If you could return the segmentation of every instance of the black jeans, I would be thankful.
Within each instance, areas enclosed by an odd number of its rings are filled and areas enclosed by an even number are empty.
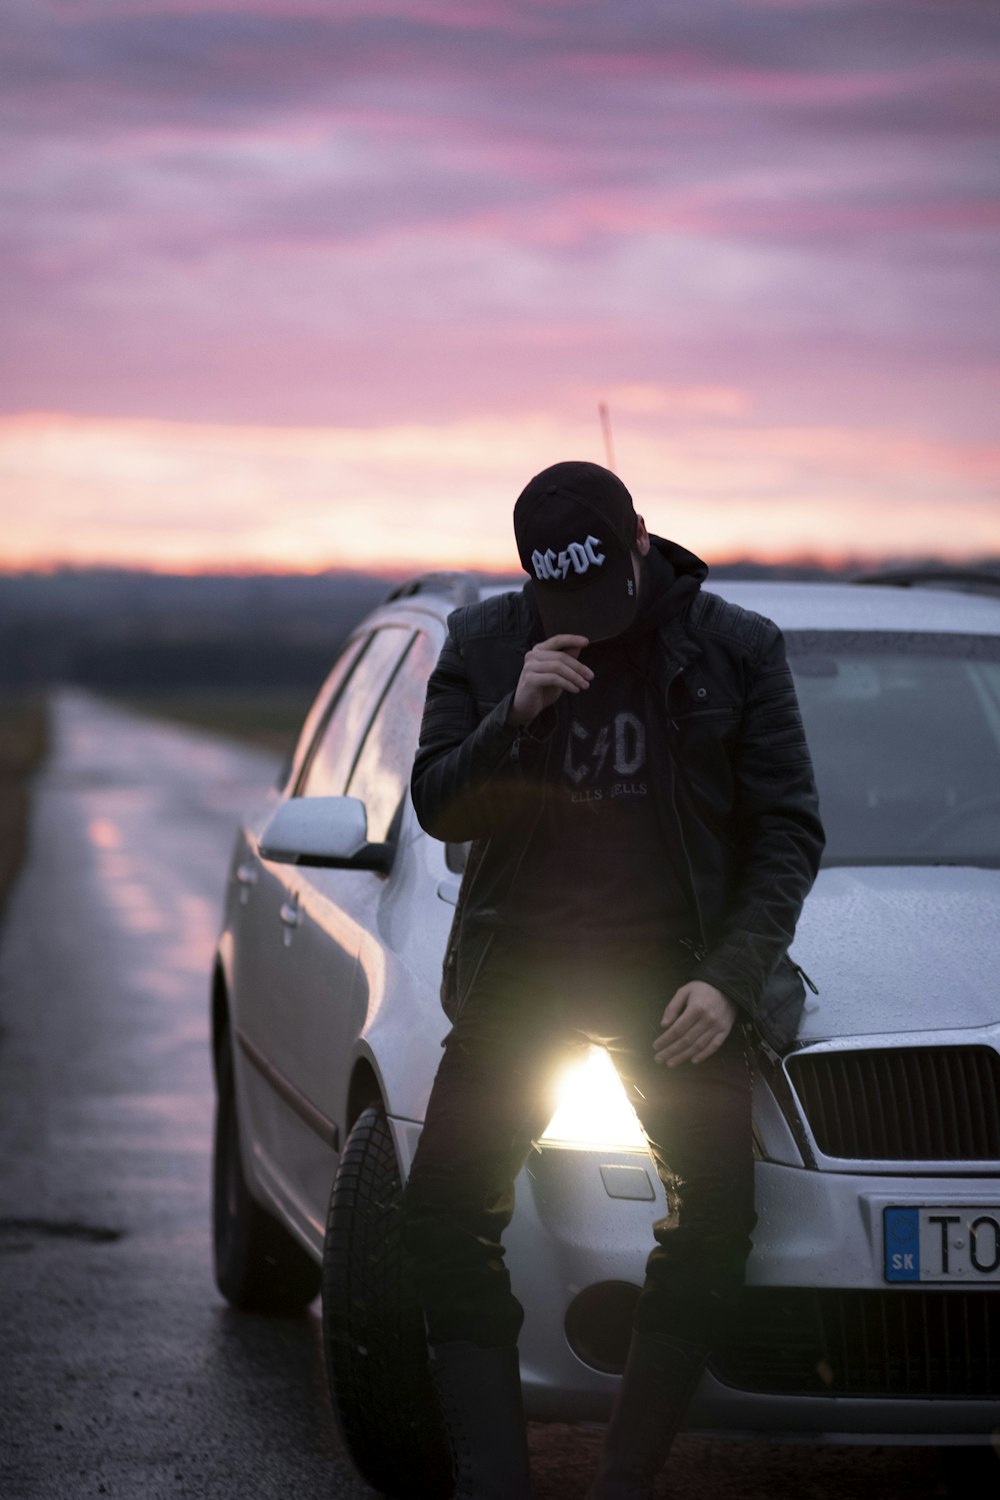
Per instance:
[[[653,1046],[664,1007],[683,978],[680,948],[631,948],[597,965],[497,940],[445,1044],[403,1200],[405,1242],[432,1343],[463,1339],[489,1346],[516,1342],[524,1312],[511,1291],[501,1239],[514,1211],[514,1179],[553,1113],[555,1081],[561,1066],[595,1042],[606,1045],[645,1132],[667,1195],[669,1215],[652,1226],[654,1240],[635,1317],[636,1327],[712,1345],[742,1285],[754,1224],[750,1081],[742,1028],[738,1023],[722,1047],[705,1062],[668,1068],[653,1061]]]

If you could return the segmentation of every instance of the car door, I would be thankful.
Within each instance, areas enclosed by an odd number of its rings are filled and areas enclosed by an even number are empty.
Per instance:
[[[240,1012],[241,1045],[252,1066],[246,1071],[260,1170],[292,1216],[313,1226],[328,1186],[339,1138],[328,1108],[338,1061],[350,1033],[350,1004],[359,939],[355,924],[339,916],[335,873],[259,861],[259,925],[254,944],[258,970],[245,985]],[[372,631],[363,642],[345,682],[301,759],[286,794],[302,798],[343,794],[370,720],[414,633],[410,628],[388,625]]]
[[[408,636],[407,644],[376,702],[346,779],[346,792],[365,801],[369,840],[374,843],[395,842],[398,851],[389,876],[370,871],[309,868],[298,871],[300,924],[293,938],[295,981],[298,991],[293,1001],[297,1038],[295,1057],[288,1060],[296,1085],[333,1128],[331,1136],[339,1147],[345,1124],[348,1085],[357,1039],[366,1023],[370,1008],[382,1002],[380,980],[389,968],[391,937],[384,920],[403,871],[404,852],[399,845],[399,831],[418,734],[427,678],[437,654],[426,633],[418,631]],[[299,1161],[300,1189],[320,1220],[325,1212],[330,1180],[329,1161],[313,1149]],[[365,965],[356,963],[360,948],[366,949]],[[350,984],[345,980],[348,957],[351,971]]]
[[[230,902],[229,919],[232,931],[232,961],[235,1034],[243,1055],[258,1063],[258,1072],[271,1064],[271,1022],[275,995],[281,991],[288,929],[281,912],[288,899],[288,883],[278,865],[260,860],[257,839],[261,828],[275,808],[271,799],[242,830],[242,846],[230,872],[235,889]],[[301,777],[305,763],[320,741],[353,671],[371,641],[371,630],[358,632],[344,647],[310,710],[300,734],[290,769],[285,775],[280,795],[289,796]],[[250,1094],[244,1105],[256,1123],[260,1079],[252,1076]]]

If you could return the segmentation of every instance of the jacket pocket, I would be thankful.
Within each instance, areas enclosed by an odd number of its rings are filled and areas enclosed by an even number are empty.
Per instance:
[[[699,724],[714,720],[725,722],[736,720],[739,710],[735,704],[709,707],[696,707],[681,709],[675,712],[672,716],[675,726],[679,728],[691,723]]]
[[[765,1039],[778,1051],[784,1050],[795,1038],[804,1008],[806,988],[803,977],[803,972],[789,955],[785,954],[765,983],[755,1016],[758,1027]]]
[[[445,965],[441,990],[442,1007],[453,1025],[461,1013],[496,937],[496,932],[492,928],[471,932],[463,930]]]

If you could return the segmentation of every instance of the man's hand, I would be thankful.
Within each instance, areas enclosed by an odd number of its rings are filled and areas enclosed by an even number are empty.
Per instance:
[[[558,634],[540,643],[527,652],[507,721],[517,727],[527,724],[545,708],[553,704],[564,691],[578,693],[587,688],[594,675],[591,669],[578,661],[580,653],[588,643],[588,638],[578,635]]]
[[[672,1067],[687,1061],[697,1064],[708,1058],[722,1046],[737,1019],[738,1011],[736,1005],[718,989],[706,982],[694,980],[679,988],[666,1007],[661,1020],[663,1031],[654,1044],[655,1061]]]

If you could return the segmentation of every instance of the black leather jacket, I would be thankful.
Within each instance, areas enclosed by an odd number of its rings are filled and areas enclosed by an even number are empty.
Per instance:
[[[682,612],[659,629],[648,685],[662,775],[652,777],[663,838],[680,854],[701,936],[688,976],[712,983],[734,1001],[776,1051],[786,1047],[797,1031],[804,995],[800,971],[786,958],[801,907],[814,879],[824,843],[812,768],[781,634],[772,621],[701,591]],[[541,717],[519,730],[506,721],[526,652],[543,635],[528,587],[458,609],[449,618],[449,636],[430,680],[410,789],[418,820],[431,835],[449,842],[473,841],[445,960],[442,1000],[452,1017],[461,1006],[500,921],[498,910],[528,850],[545,795],[554,740]],[[698,559],[673,543],[652,539],[677,571],[706,571]]]

